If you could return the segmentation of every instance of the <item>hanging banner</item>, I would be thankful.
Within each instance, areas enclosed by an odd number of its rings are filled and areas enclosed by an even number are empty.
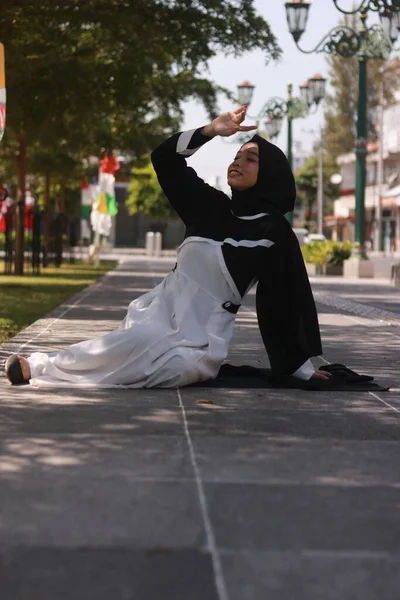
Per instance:
[[[81,239],[91,239],[91,233],[89,225],[90,221],[90,216],[93,205],[98,194],[98,185],[90,184],[83,180],[81,183]]]
[[[110,235],[112,224],[112,217],[116,215],[118,211],[115,194],[115,181],[114,172],[120,169],[120,164],[117,158],[106,154],[100,162],[99,179],[99,192],[95,202],[92,207],[92,210],[90,218],[93,231],[99,235],[107,237]]]
[[[0,45],[0,142],[3,136],[5,128],[6,110],[6,95],[5,72],[4,45],[1,42]]]

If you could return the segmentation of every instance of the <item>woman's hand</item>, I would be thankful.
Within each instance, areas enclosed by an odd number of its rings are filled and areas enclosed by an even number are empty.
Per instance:
[[[218,136],[228,137],[238,132],[244,132],[256,130],[257,126],[253,125],[249,126],[242,126],[241,123],[245,120],[246,116],[247,106],[245,105],[233,111],[221,114],[208,125],[203,128],[204,135],[211,137]]]
[[[329,379],[332,375],[332,374],[326,371],[322,370],[316,370],[312,376],[311,375],[311,379]]]

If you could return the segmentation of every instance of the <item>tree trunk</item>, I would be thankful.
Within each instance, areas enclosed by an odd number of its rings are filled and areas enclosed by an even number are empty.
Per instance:
[[[45,199],[44,229],[43,236],[43,267],[48,267],[48,258],[50,243],[50,177],[49,173],[46,173],[45,178],[45,189],[44,193]]]
[[[21,129],[19,137],[19,151],[17,157],[17,174],[18,178],[17,191],[16,222],[15,264],[15,274],[22,275],[24,271],[24,243],[25,221],[25,199],[26,177],[26,140],[24,131]]]
[[[65,213],[65,199],[66,185],[65,181],[62,181],[60,185],[59,207],[59,211],[63,216]]]
[[[56,216],[55,240],[56,262],[56,266],[61,266],[62,262],[63,244],[63,237],[65,222],[65,194],[66,186],[65,181],[61,181],[60,186],[60,191],[58,201],[58,213]]]

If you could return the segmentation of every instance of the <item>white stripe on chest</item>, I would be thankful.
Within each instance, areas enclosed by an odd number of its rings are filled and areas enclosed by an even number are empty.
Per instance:
[[[242,247],[253,248],[258,246],[267,247],[271,247],[275,243],[272,241],[267,239],[251,240],[241,240],[237,241],[232,238],[225,238],[222,243],[230,244],[236,247]]]

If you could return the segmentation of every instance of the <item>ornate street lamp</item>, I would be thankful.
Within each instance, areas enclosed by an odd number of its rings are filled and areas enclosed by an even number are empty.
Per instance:
[[[283,121],[282,115],[280,116],[273,117],[275,118],[269,117],[265,120],[264,125],[265,130],[269,138],[273,139],[278,136],[281,130],[282,124],[282,119]]]
[[[246,80],[241,83],[237,86],[239,103],[242,105],[248,105],[250,104],[252,99],[255,86],[250,83],[250,82]]]
[[[247,116],[258,121],[264,120],[264,124],[265,132],[268,138],[274,138],[279,135],[284,117],[287,117],[287,156],[291,169],[293,165],[292,150],[292,121],[297,118],[304,117],[308,115],[312,106],[316,107],[324,96],[326,80],[320,74],[316,74],[300,87],[300,97],[293,97],[292,93],[293,87],[291,83],[288,84],[286,100],[280,97],[274,97],[269,99],[264,105],[257,116],[252,116],[247,113]],[[255,88],[250,82],[246,81],[238,85],[238,93],[239,101],[243,104],[249,104]],[[292,213],[288,213],[286,216],[289,221],[292,222]],[[249,102],[243,102],[244,98]]]
[[[324,97],[325,96],[326,80],[321,74],[316,74],[308,80],[308,87],[310,88],[313,101],[317,106]]]
[[[382,26],[386,34],[390,39],[393,45],[396,41],[398,36],[399,30],[399,22],[400,12],[394,12],[388,8],[382,10],[382,11],[379,15]]]
[[[296,42],[298,42],[301,36],[306,28],[308,18],[308,14],[310,3],[301,0],[285,3],[287,19],[289,30]]]
[[[365,200],[367,128],[366,108],[367,100],[367,60],[372,59],[386,60],[397,38],[400,27],[400,0],[361,0],[359,6],[350,10],[343,10],[339,5],[339,0],[333,0],[335,7],[344,14],[350,15],[360,13],[361,28],[357,31],[346,25],[334,27],[325,36],[313,49],[308,51],[301,48],[298,43],[306,28],[309,11],[311,3],[299,0],[285,3],[288,26],[298,49],[302,52],[307,54],[315,52],[340,55],[345,58],[357,56],[359,63],[358,98],[358,105],[356,155],[356,172],[355,195],[356,199],[355,246],[354,255],[361,259],[366,259],[364,244],[365,230]],[[381,24],[366,28],[367,15],[369,11],[379,12]],[[312,84],[317,90],[319,84],[316,80]],[[318,98],[318,91],[314,92]]]
[[[312,90],[311,89],[309,83],[309,81],[305,81],[300,87],[300,91],[301,97],[309,108],[310,108],[313,102]]]

